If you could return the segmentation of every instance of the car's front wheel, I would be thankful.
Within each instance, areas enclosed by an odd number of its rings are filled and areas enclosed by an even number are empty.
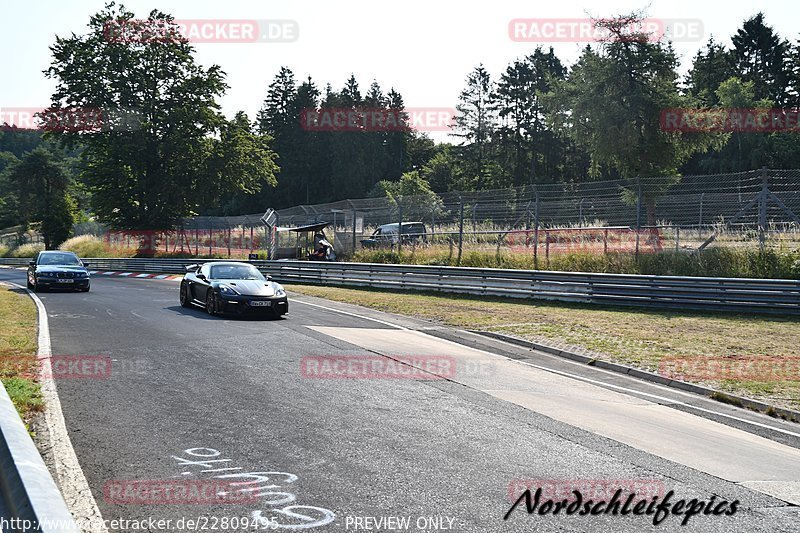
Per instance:
[[[182,282],[180,288],[180,303],[182,307],[187,308],[191,307],[191,300],[188,293],[188,286],[186,282]]]
[[[209,315],[213,316],[217,314],[217,309],[216,296],[213,290],[208,290],[206,297],[206,310]]]
[[[27,280],[27,288],[31,290],[35,289],[34,288],[34,286],[31,282],[29,277]]]

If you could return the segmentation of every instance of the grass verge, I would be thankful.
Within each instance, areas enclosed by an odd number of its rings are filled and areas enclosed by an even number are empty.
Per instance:
[[[0,286],[0,377],[10,397],[26,425],[35,413],[43,410],[44,404],[39,385],[31,376],[37,365],[36,357],[37,345],[37,317],[35,304],[26,295],[4,286]]]
[[[800,409],[800,376],[797,371],[800,359],[800,319],[710,313],[659,311],[491,298],[301,285],[290,285],[288,289],[295,292],[368,307],[392,313],[411,316],[458,328],[503,333],[663,374],[677,367],[686,372],[677,379],[694,382],[792,409]],[[761,365],[756,373],[751,372],[753,362]],[[791,364],[780,366],[774,362],[783,360]],[[677,360],[681,366],[668,366]]]

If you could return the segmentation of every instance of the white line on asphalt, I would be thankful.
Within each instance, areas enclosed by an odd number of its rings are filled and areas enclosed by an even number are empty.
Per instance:
[[[800,438],[800,434],[791,431],[712,410],[707,409],[669,398],[635,390],[631,388],[624,387],[586,378],[579,375],[557,370],[518,360],[476,348],[470,347],[474,350],[519,363],[574,379],[601,386],[618,390],[630,395],[638,394],[670,404],[681,406],[733,420]],[[317,304],[293,299],[293,303],[300,303],[355,317],[372,321],[403,330],[409,330],[407,328],[385,321]],[[464,346],[451,340],[433,337],[460,346]],[[423,331],[419,332],[428,335]]]
[[[329,307],[300,300],[293,299],[291,303],[298,303],[307,305],[319,308],[354,317],[372,321],[378,323],[386,325],[396,329],[403,330],[408,330],[408,328],[401,326],[385,321],[349,312]]]
[[[511,359],[501,355],[488,352],[485,353],[513,361],[545,371],[560,375],[588,383],[617,390],[633,396],[640,395],[664,402],[671,405],[677,405],[737,421],[782,433],[796,437],[800,437],[800,433],[797,433],[780,428],[734,416],[689,404],[681,401],[620,386],[607,383],[567,372],[552,369],[532,363]]]
[[[102,521],[101,514],[78,460],[67,431],[57,391],[55,378],[40,379],[41,390],[46,404],[45,419],[48,429],[51,450],[59,485],[68,507],[74,518],[81,524],[92,524],[96,527],[92,530],[101,533],[109,532]],[[37,359],[48,361],[52,354],[48,317],[44,304],[33,292],[17,284],[7,281],[5,282],[26,291],[35,303],[38,313],[38,346]],[[46,371],[43,365],[42,371]]]

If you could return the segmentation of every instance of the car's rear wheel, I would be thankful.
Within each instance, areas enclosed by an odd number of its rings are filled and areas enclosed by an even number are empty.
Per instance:
[[[206,297],[206,310],[209,315],[213,316],[217,314],[216,294],[212,290],[208,290]]]
[[[182,307],[187,308],[191,307],[191,301],[188,294],[188,285],[184,282],[182,282],[180,288],[180,303]]]

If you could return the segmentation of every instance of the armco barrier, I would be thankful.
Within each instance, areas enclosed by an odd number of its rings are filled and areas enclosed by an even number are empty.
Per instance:
[[[613,305],[637,306],[661,309],[686,309],[793,315],[800,315],[800,280],[689,277],[583,273],[563,272],[359,263],[294,261],[251,261],[263,272],[281,282],[431,291]],[[89,259],[85,260],[93,270],[107,270],[123,272],[168,273],[184,273],[186,265],[205,261],[196,259]],[[0,259],[0,264],[22,266],[28,264],[26,259]]]
[[[38,531],[44,533],[76,533],[80,531],[69,512],[65,503],[55,483],[2,384],[0,382],[0,515],[11,525],[2,531]]]

